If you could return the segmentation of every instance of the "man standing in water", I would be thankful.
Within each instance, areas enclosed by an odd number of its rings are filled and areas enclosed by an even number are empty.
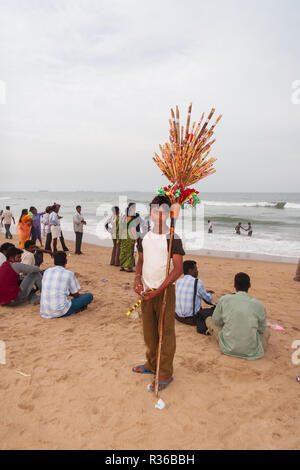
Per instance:
[[[236,234],[240,234],[239,235],[241,234],[240,229],[241,231],[242,225],[240,221],[237,226],[235,228]]]

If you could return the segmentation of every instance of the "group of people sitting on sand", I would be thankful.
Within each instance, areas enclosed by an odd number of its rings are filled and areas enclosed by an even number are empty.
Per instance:
[[[67,254],[63,251],[57,251],[52,254],[55,266],[42,271],[35,261],[35,256],[38,250],[35,244],[32,240],[27,240],[23,250],[8,242],[1,245],[0,250],[0,305],[12,307],[28,301],[32,304],[40,304],[40,313],[43,318],[55,318],[70,315],[86,309],[88,304],[93,300],[92,294],[88,293],[80,295],[79,291],[80,287],[78,282],[74,273],[66,269],[67,261]],[[71,295],[72,300],[68,299]],[[40,292],[40,296],[36,293]]]

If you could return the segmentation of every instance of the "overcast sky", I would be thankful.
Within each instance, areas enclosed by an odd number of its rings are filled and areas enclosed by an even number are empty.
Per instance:
[[[217,158],[216,173],[197,185],[199,191],[269,191],[273,192],[300,191],[300,104],[292,104],[293,83],[300,79],[299,42],[300,0],[204,0],[20,0],[0,1],[0,79],[6,90],[6,104],[0,104],[0,151],[1,157],[0,190],[148,190],[153,191],[167,182],[152,160],[152,155],[168,138],[170,108],[178,105],[185,125],[188,103],[193,102],[192,120],[198,120],[202,112],[208,113],[213,106],[224,117],[214,132],[217,140],[211,155]]]

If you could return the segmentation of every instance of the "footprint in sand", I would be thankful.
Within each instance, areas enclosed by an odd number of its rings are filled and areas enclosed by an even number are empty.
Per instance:
[[[21,409],[27,411],[33,411],[34,407],[34,405],[26,403],[19,403],[18,406]]]

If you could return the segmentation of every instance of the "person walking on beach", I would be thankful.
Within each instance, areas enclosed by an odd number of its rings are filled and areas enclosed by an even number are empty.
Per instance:
[[[54,267],[47,269],[44,273],[42,283],[42,289],[40,307],[40,316],[47,319],[54,318],[66,317],[86,309],[88,304],[92,303],[93,297],[92,293],[79,294],[80,287],[75,275],[73,272],[65,269],[67,262],[67,256],[65,252],[61,251],[54,252]],[[71,301],[68,297],[70,296],[74,298]]]
[[[112,215],[109,219],[105,226],[106,229],[111,235],[113,243],[113,248],[110,263],[110,265],[115,266],[120,266],[120,247],[121,243],[120,236],[120,212],[118,206],[114,206],[112,209]]]
[[[223,354],[242,358],[252,360],[258,359],[264,356],[264,353],[267,349],[270,334],[267,328],[266,317],[266,311],[262,302],[250,296],[247,292],[251,286],[250,281],[250,277],[245,273],[239,273],[235,275],[234,286],[237,294],[229,294],[224,296],[219,300],[212,316],[206,319],[206,325],[210,334],[216,339]]]
[[[6,210],[3,211],[1,217],[1,223],[4,224],[6,232],[5,237],[7,239],[12,239],[13,237],[10,231],[11,224],[12,220],[15,225],[15,220],[13,215],[10,209],[10,206],[6,206]]]
[[[81,248],[83,233],[83,225],[86,225],[86,222],[83,217],[81,213],[81,206],[77,204],[76,208],[76,212],[73,218],[73,225],[76,239],[75,246],[76,244],[75,253],[79,255],[84,253],[81,252]]]
[[[133,367],[133,372],[141,374],[154,374],[156,370],[156,364],[159,340],[159,328],[164,292],[167,288],[165,315],[164,320],[159,382],[159,391],[165,389],[173,380],[173,362],[176,348],[175,325],[175,282],[181,275],[183,271],[183,258],[184,252],[181,239],[175,234],[172,246],[171,256],[173,267],[167,278],[165,278],[170,238],[170,230],[166,223],[169,216],[171,203],[167,196],[156,196],[150,204],[150,214],[154,226],[144,237],[138,239],[138,248],[139,256],[136,268],[135,285],[135,293],[140,294],[145,291],[141,305],[142,311],[142,319],[144,339],[146,344],[146,364]],[[154,392],[154,381],[150,388]]]
[[[208,220],[208,232],[209,234],[213,233],[213,228],[212,224],[210,220]]]

